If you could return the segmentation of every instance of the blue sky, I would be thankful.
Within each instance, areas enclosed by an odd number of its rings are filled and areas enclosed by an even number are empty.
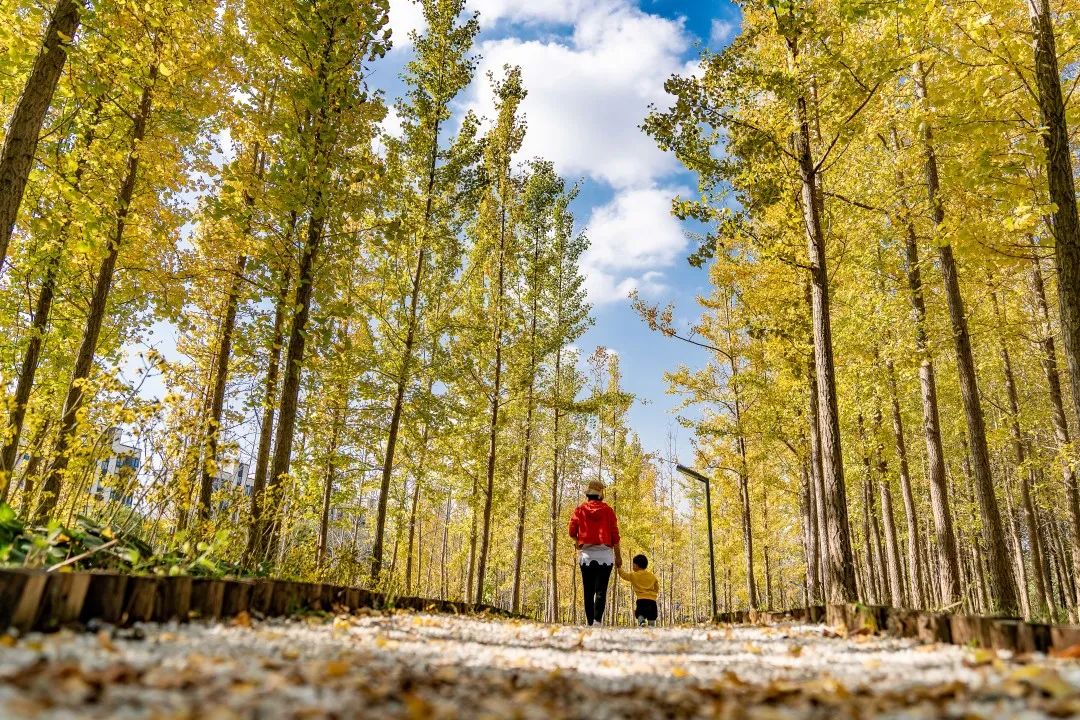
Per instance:
[[[685,321],[697,315],[695,296],[707,292],[707,272],[688,266],[689,239],[669,211],[671,196],[694,189],[694,179],[638,129],[651,104],[666,105],[663,83],[671,74],[692,72],[701,47],[719,48],[738,32],[738,9],[726,0],[468,0],[469,7],[480,12],[481,31],[477,50],[482,57],[476,83],[466,91],[460,107],[490,116],[492,103],[485,75],[489,70],[499,74],[504,64],[521,65],[528,95],[522,107],[530,127],[521,158],[541,156],[551,159],[565,179],[583,183],[575,213],[593,243],[583,262],[596,324],[579,343],[586,356],[599,344],[619,352],[626,389],[639,397],[630,419],[648,449],[662,451],[668,430],[676,426],[672,411],[679,399],[667,395],[663,372],[682,363],[697,367],[708,360],[703,350],[650,333],[631,308],[627,295],[632,288],[652,303],[676,303],[676,317]],[[391,98],[400,93],[400,83],[394,76],[410,51],[407,34],[421,24],[421,13],[411,0],[390,0],[395,47],[376,81]],[[690,459],[688,431],[677,428],[679,456]]]

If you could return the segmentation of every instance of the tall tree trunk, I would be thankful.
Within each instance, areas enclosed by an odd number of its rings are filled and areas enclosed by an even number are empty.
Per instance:
[[[337,452],[344,412],[342,407],[336,406],[334,410],[331,422],[331,437],[329,442],[319,530],[319,542],[316,555],[316,567],[321,570],[328,554],[328,537],[330,513],[336,475],[335,456]],[[346,402],[347,395],[343,393],[333,402]]]
[[[754,569],[754,555],[751,507],[749,489],[749,478],[746,470],[741,470],[738,477],[740,501],[740,510],[745,563],[748,603],[750,608],[755,609],[759,607],[759,601]],[[745,443],[741,435],[737,440],[740,451],[740,455],[745,463]]]
[[[811,476],[814,486],[816,521],[818,533],[819,563],[817,574],[819,579],[819,601],[824,602],[827,595],[827,577],[826,566],[828,551],[828,541],[825,504],[825,483],[822,467],[820,437],[820,409],[817,392],[816,363],[814,359],[812,331],[810,337],[811,350],[807,365],[807,380],[809,403]],[[811,290],[808,282],[805,286],[807,305],[811,308]]]
[[[1040,617],[1046,616],[1051,605],[1047,587],[1047,580],[1042,571],[1042,540],[1038,531],[1031,495],[1031,487],[1034,468],[1027,464],[1028,449],[1019,423],[1020,407],[1010,356],[1004,336],[1000,332],[1005,322],[996,291],[992,295],[996,324],[999,329],[998,335],[999,353],[1001,359],[1009,408],[1009,423],[1021,493],[1021,506],[1026,527],[1029,534],[1029,546],[1032,557],[1034,572],[1036,605],[1031,608],[1032,613]]]
[[[218,347],[214,364],[214,379],[209,416],[203,440],[204,446],[203,459],[198,468],[200,489],[199,510],[200,520],[209,520],[213,512],[212,504],[213,482],[217,474],[218,452],[233,337],[241,292],[243,287],[248,258],[246,252],[240,252],[237,257],[221,323]],[[244,210],[242,236],[245,240],[251,233],[252,214],[255,203],[255,189],[249,185],[245,187],[243,194]],[[264,164],[264,158],[260,145],[257,141],[253,146],[251,176],[255,183],[261,181]]]
[[[471,523],[469,543],[468,570],[465,592],[466,602],[472,602],[475,585],[475,574],[477,547],[477,539],[479,515],[477,505],[479,489],[479,478],[478,473],[472,473],[473,484],[470,499]]]
[[[246,548],[244,556],[246,564],[252,562],[264,530],[262,512],[274,427],[274,400],[277,390],[281,353],[284,341],[285,314],[289,301],[291,282],[291,267],[286,267],[282,275],[275,310],[272,335],[262,400],[263,416],[260,427],[251,501],[251,515]],[[292,238],[297,219],[293,212],[287,237]]]
[[[1040,260],[1037,255],[1032,259],[1031,274],[1031,286],[1037,309],[1037,322],[1041,336],[1038,342],[1041,353],[1041,363],[1047,383],[1052,412],[1051,416],[1058,452],[1061,458],[1063,480],[1070,517],[1070,542],[1074,573],[1080,568],[1080,491],[1067,448],[1071,441],[1064,405],[1061,383],[1056,354],[1054,331],[1051,322]]]
[[[1044,571],[1052,598],[1056,595],[1058,601],[1063,607],[1066,603],[1064,589],[1066,581],[1062,565],[1062,560],[1059,545],[1056,541],[1058,536],[1056,524],[1052,519],[1048,520],[1040,507],[1036,508],[1037,524],[1043,526],[1046,539],[1046,553],[1044,553],[1044,561],[1046,565]]]
[[[58,244],[50,253],[46,261],[46,270],[35,305],[30,327],[28,343],[23,357],[9,418],[8,440],[0,451],[0,502],[6,502],[18,457],[18,450],[26,412],[38,368],[65,247],[74,219],[74,210],[68,202],[66,218],[59,234]],[[79,192],[82,186],[82,180],[89,158],[89,152],[96,134],[96,128],[105,99],[103,94],[97,96],[82,143],[71,182],[73,191]],[[0,254],[0,265],[3,259]]]
[[[804,463],[801,469],[799,495],[799,507],[800,511],[804,562],[805,569],[803,582],[804,596],[804,603],[807,607],[812,604],[810,587],[812,582],[811,578],[814,571],[814,560],[815,548],[812,538],[812,498],[809,492],[809,483],[808,472]]]
[[[425,252],[422,247],[418,253],[413,279],[408,324],[400,371],[397,379],[395,397],[387,439],[377,511],[375,537],[373,545],[372,572],[373,581],[378,582],[383,563],[385,529],[387,506],[394,460],[401,419],[404,407],[405,392],[409,379],[409,368],[414,350],[419,300]]]
[[[1046,170],[1050,199],[1055,207],[1052,224],[1058,280],[1059,307],[1065,353],[1070,381],[1074,415],[1080,422],[1080,229],[1065,106],[1057,60],[1056,41],[1049,0],[1028,0],[1033,30],[1033,46],[1043,140],[1046,151]],[[1080,536],[1074,533],[1074,552]],[[1075,533],[1080,533],[1080,528],[1073,528]]]
[[[540,239],[539,232],[534,240],[533,257],[532,298],[529,337],[530,356],[528,369],[529,381],[526,399],[526,417],[524,433],[524,450],[517,517],[517,533],[513,574],[512,610],[515,614],[520,612],[521,580],[521,569],[524,544],[526,505],[531,464],[533,419],[535,400],[536,350],[538,314],[538,275],[540,252]]]
[[[322,240],[325,220],[322,205],[322,189],[315,190],[314,211],[309,220],[304,247],[299,268],[293,314],[286,357],[274,450],[266,490],[271,496],[275,496],[289,472],[298,406],[300,384],[307,338],[307,324],[310,313],[313,290],[315,261]],[[263,558],[272,558],[277,552],[281,518],[281,512],[274,512],[266,523],[261,545]]]
[[[904,583],[904,576],[894,516],[892,495],[888,477],[888,468],[882,438],[882,414],[879,405],[875,410],[874,423],[875,453],[885,544],[885,565],[887,569],[888,598],[894,606],[903,607],[908,605]]]
[[[430,432],[430,424],[426,422],[422,433],[420,458],[414,476],[414,486],[410,512],[406,560],[406,594],[411,594],[411,586],[413,563],[414,542],[416,538],[417,516],[423,476],[425,472]],[[433,383],[428,384],[428,393],[430,394]],[[417,574],[418,586],[420,573],[418,568]],[[420,558],[418,553],[418,563]]]
[[[888,592],[884,554],[882,546],[880,525],[878,519],[873,489],[874,481],[870,446],[865,435],[862,415],[858,419],[860,439],[863,446],[864,474],[863,492],[864,496],[864,520],[866,536],[870,587],[875,600],[878,604],[891,605],[892,600]]]
[[[908,567],[910,595],[910,606],[917,608],[926,607],[926,595],[922,580],[923,571],[919,553],[920,537],[919,525],[911,483],[903,423],[900,407],[894,365],[890,359],[886,366],[890,392],[892,423],[902,496],[904,504],[907,533]]]
[[[330,27],[322,46],[316,72],[316,89],[322,97],[318,108],[313,117],[309,114],[300,127],[305,131],[310,130],[310,145],[307,149],[310,162],[301,179],[306,188],[307,226],[298,269],[297,282],[278,413],[278,422],[266,491],[273,497],[280,489],[289,473],[298,407],[299,393],[307,340],[307,324],[310,314],[314,287],[316,259],[323,240],[327,210],[326,195],[331,179],[329,134],[337,118],[337,106],[331,95],[331,59],[338,40],[336,24]],[[267,560],[278,554],[282,514],[278,505],[265,525],[258,550]]]
[[[406,595],[412,595],[413,557],[416,538],[417,516],[421,491],[421,482],[418,475],[414,480],[413,490],[410,505],[406,553],[405,588]],[[417,584],[419,587],[419,571],[417,577]]]
[[[212,514],[212,503],[213,483],[217,473],[217,457],[221,423],[224,405],[232,343],[239,303],[239,297],[247,264],[247,255],[242,253],[237,258],[233,276],[226,299],[226,305],[221,324],[218,346],[214,364],[214,379],[211,397],[210,413],[206,423],[202,461],[197,467],[200,491],[199,496],[199,518],[204,521],[209,520]]]
[[[736,441],[739,453],[740,463],[738,471],[738,479],[741,509],[741,519],[746,571],[747,593],[749,608],[756,609],[760,606],[755,576],[752,520],[749,487],[750,480],[745,437],[742,424],[742,409],[739,367],[735,355],[735,339],[731,327],[731,305],[732,299],[729,295],[725,306],[729,352],[724,353],[730,367],[729,384],[734,397],[734,417],[737,436]],[[766,526],[766,538],[768,533]]]
[[[6,257],[28,178],[32,169],[42,127],[66,61],[68,44],[72,42],[79,26],[82,3],[78,0],[57,0],[45,32],[42,45],[7,125],[3,146],[0,150],[0,270]]]
[[[762,523],[765,531],[762,549],[765,579],[765,606],[766,610],[771,610],[773,606],[773,590],[772,573],[768,541],[768,501],[767,486],[762,488],[763,492],[762,499]]]
[[[424,214],[419,233],[419,246],[415,268],[413,274],[406,335],[396,387],[383,464],[376,522],[375,540],[373,544],[372,577],[377,582],[383,563],[383,550],[387,504],[401,419],[404,409],[405,394],[410,378],[410,372],[419,320],[419,301],[422,290],[427,238],[432,216],[438,156],[441,121],[435,120],[432,143],[428,156],[427,177]]]
[[[919,372],[923,410],[923,423],[931,504],[940,559],[937,565],[939,599],[945,605],[950,605],[958,599],[960,591],[958,555],[947,486],[936,390],[936,379],[926,331],[926,314],[916,238],[914,228],[909,222],[906,234],[906,268],[910,297],[914,312],[916,350],[921,360]]]
[[[494,379],[491,403],[486,481],[483,518],[477,567],[477,585],[476,602],[483,603],[486,568],[489,548],[491,515],[494,489],[494,479],[496,470],[498,429],[502,387],[502,376],[503,308],[505,289],[505,277],[507,258],[507,203],[505,195],[506,189],[502,188],[500,192],[501,197],[500,238],[498,265],[498,274],[495,300],[494,335],[493,339],[495,352]]]
[[[1019,595],[1023,617],[1030,620],[1032,615],[1028,592],[1029,587],[1021,542],[1018,530],[1017,512],[1013,507],[1010,488],[1006,487],[1004,493],[1009,520],[1008,524],[1012,549],[1014,576],[1020,591]]]
[[[559,600],[558,567],[558,540],[561,529],[559,519],[559,492],[560,426],[561,413],[560,402],[560,377],[562,369],[562,360],[563,346],[560,344],[556,351],[556,357],[554,369],[554,387],[553,392],[554,400],[552,442],[552,475],[550,515],[551,526],[550,555],[550,569],[551,601],[554,615],[548,619],[553,622],[558,622]]]
[[[877,592],[875,557],[871,525],[872,505],[872,493],[870,485],[870,463],[868,454],[863,453],[864,475],[862,482],[862,529],[864,545],[863,576],[860,598],[863,602],[870,604],[881,604]]]
[[[153,91],[158,75],[158,66],[156,62],[149,66],[148,80],[142,91],[139,106],[134,116],[131,142],[124,174],[116,199],[116,218],[105,256],[99,267],[83,336],[76,358],[72,379],[61,414],[59,434],[53,450],[54,458],[43,482],[42,495],[36,514],[38,521],[44,521],[51,515],[58,501],[62,483],[70,460],[71,447],[77,427],[79,413],[86,399],[84,392],[92,369],[120,247],[124,235],[140,167],[139,145],[143,142],[152,109]]]
[[[928,578],[927,589],[929,593],[929,604],[931,608],[938,607],[944,607],[946,604],[942,591],[942,572],[928,573]],[[924,566],[929,568],[935,564],[930,560],[936,556],[936,549],[933,545],[931,536],[927,533],[926,541],[922,550],[924,555],[923,562]],[[942,565],[939,559],[938,566]]]
[[[797,126],[796,147],[801,185],[801,202],[807,240],[812,296],[811,304],[820,419],[819,429],[825,493],[827,552],[826,583],[830,601],[834,603],[852,602],[857,594],[848,514],[831,333],[831,319],[825,233],[822,222],[823,204],[817,166],[812,157],[806,98],[801,96],[796,100],[795,121]],[[789,47],[793,61],[797,56],[797,40],[790,40]]]
[[[800,495],[803,520],[803,537],[806,568],[806,596],[807,605],[816,604],[821,596],[818,571],[820,564],[815,494],[815,490],[808,461],[804,461],[801,466],[801,491]]]
[[[444,518],[443,518],[440,578],[440,599],[446,600],[449,599],[449,582],[448,569],[449,565],[448,550],[450,521],[452,508],[452,491],[448,491]]]
[[[938,250],[951,322],[963,403],[971,452],[972,468],[979,505],[990,576],[988,580],[993,611],[1012,615],[1019,609],[1015,587],[1010,574],[1000,513],[994,489],[984,422],[964,304],[959,285],[958,272],[950,244],[941,244]],[[932,132],[929,122],[922,122],[921,133],[925,156],[925,179],[932,222],[939,227],[944,219]],[[928,105],[926,74],[918,61],[914,66],[915,94],[924,105]]]

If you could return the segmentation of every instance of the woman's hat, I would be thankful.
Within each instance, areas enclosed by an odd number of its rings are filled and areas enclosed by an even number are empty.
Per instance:
[[[586,495],[597,495],[602,498],[604,494],[604,484],[598,480],[593,480],[588,483]]]

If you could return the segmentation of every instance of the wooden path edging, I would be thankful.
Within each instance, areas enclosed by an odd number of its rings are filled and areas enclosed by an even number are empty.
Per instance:
[[[363,609],[405,609],[456,614],[485,614],[509,616],[505,611],[486,605],[434,600],[415,597],[395,597],[354,587],[270,579],[215,579],[186,576],[145,576],[96,571],[84,572],[47,572],[43,570],[4,568],[0,570],[0,632],[12,628],[20,632],[38,631],[51,632],[66,626],[84,625],[92,620],[125,627],[136,622],[184,622],[194,619],[230,619],[245,613],[265,617],[283,617],[302,612],[351,612]]]
[[[717,622],[740,624],[763,624],[783,622],[824,622],[830,626],[844,627],[851,633],[867,632],[896,637],[916,639],[928,643],[941,643],[1025,653],[1036,652],[1060,652],[1080,646],[1080,626],[1060,625],[1028,622],[1019,618],[960,615],[855,604],[843,604],[811,607],[779,612],[741,611],[717,614]]]

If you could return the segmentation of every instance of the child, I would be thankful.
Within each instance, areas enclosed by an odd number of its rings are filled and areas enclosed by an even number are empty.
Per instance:
[[[654,574],[647,570],[648,561],[645,555],[639,554],[632,559],[632,571],[628,572],[619,567],[618,572],[620,576],[631,583],[636,600],[635,616],[639,626],[654,626],[658,616],[657,600],[659,589],[658,581]]]

